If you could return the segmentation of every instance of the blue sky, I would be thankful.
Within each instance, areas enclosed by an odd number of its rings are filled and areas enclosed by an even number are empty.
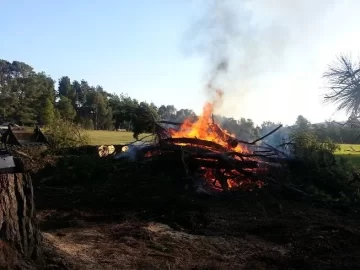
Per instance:
[[[212,64],[205,53],[191,54],[183,48],[190,48],[192,43],[185,37],[197,19],[206,11],[209,1],[183,0],[79,0],[75,1],[15,0],[0,0],[0,59],[25,61],[39,71],[44,71],[55,79],[65,75],[78,80],[84,79],[93,85],[102,85],[108,92],[127,93],[132,97],[157,104],[173,104],[177,108],[189,108],[199,112],[208,97],[204,89],[207,74]],[[302,114],[313,122],[329,119],[334,111],[333,107],[324,107],[321,103],[322,83],[321,75],[327,65],[333,61],[338,53],[350,52],[356,55],[360,52],[360,39],[356,36],[360,19],[358,15],[360,1],[352,0],[335,1],[314,0],[294,0],[290,6],[288,0],[275,0],[271,6],[267,0],[247,0],[245,5],[239,0],[232,7],[244,34],[241,39],[231,40],[233,47],[242,50],[246,57],[241,59],[234,55],[230,56],[233,67],[222,86],[226,95],[219,112],[227,116],[252,118],[257,124],[266,119],[286,123],[293,123],[297,115]],[[332,119],[342,119],[344,114],[338,113]],[[250,14],[251,22],[245,14]],[[257,69],[260,64],[263,68]]]

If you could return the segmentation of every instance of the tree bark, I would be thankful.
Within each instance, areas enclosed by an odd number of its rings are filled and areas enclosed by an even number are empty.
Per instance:
[[[31,178],[29,174],[25,173],[18,173],[14,174],[0,174],[0,269],[6,267],[12,269],[25,267],[22,262],[34,262],[38,260],[40,256],[40,248],[41,236],[36,219],[35,212],[33,190]]]

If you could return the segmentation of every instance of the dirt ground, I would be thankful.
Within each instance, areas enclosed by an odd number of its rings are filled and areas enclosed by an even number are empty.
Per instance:
[[[223,209],[214,209],[204,217],[196,217],[196,213],[189,214],[189,219],[196,219],[197,228],[184,227],[176,222],[169,225],[151,220],[145,221],[132,216],[115,215],[111,216],[75,211],[71,212],[47,211],[39,212],[48,261],[48,269],[360,269],[360,232],[357,221],[351,216],[342,216],[327,210],[311,209],[286,209],[277,213],[273,210],[268,211],[261,207],[250,211],[228,211],[224,213]]]

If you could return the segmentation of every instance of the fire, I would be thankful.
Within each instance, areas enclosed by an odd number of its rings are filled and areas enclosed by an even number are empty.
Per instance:
[[[214,190],[244,190],[251,191],[264,185],[264,182],[257,180],[259,173],[258,160],[252,152],[251,147],[247,147],[249,143],[238,140],[235,136],[224,130],[216,123],[214,123],[213,114],[214,110],[222,100],[223,92],[217,90],[215,98],[204,105],[202,114],[199,116],[197,121],[191,121],[191,119],[186,119],[177,130],[169,128],[164,133],[164,128],[159,128],[157,135],[158,143],[145,147],[144,158],[160,162],[164,162],[167,170],[173,170],[173,165],[177,174],[179,166],[183,167],[184,178],[188,184],[189,179],[193,180],[195,186],[199,185]],[[160,121],[166,123],[170,121]]]
[[[221,101],[223,94],[222,90],[217,90],[215,99],[211,102],[207,102],[203,108],[203,111],[199,118],[196,122],[192,122],[190,119],[186,119],[182,125],[181,125],[179,130],[171,130],[170,133],[173,138],[196,138],[200,139],[214,142],[227,148],[232,151],[242,152],[246,151],[240,145],[236,145],[236,147],[229,147],[229,138],[230,138],[236,141],[235,135],[231,134],[225,130],[221,129],[218,125],[214,123],[212,118],[215,106]]]
[[[248,150],[243,146],[241,146],[235,136],[231,134],[227,131],[222,129],[218,124],[214,123],[213,114],[215,107],[222,101],[223,91],[218,90],[213,101],[209,101],[204,105],[202,114],[199,117],[197,121],[193,122],[189,119],[185,120],[178,130],[170,129],[169,132],[172,138],[194,138],[206,141],[210,141],[222,146],[230,152],[248,153]],[[246,178],[243,174],[236,170],[215,168],[210,166],[211,167],[200,167],[202,176],[217,189],[239,189],[251,191],[256,188],[260,188],[264,185],[262,181],[253,181],[253,179]],[[241,159],[236,155],[234,159],[240,160],[247,160],[244,157]],[[186,143],[180,143],[179,141],[178,145],[186,146]],[[199,158],[205,161],[207,158]],[[199,144],[197,147],[201,147]]]
[[[264,186],[264,182],[257,180],[259,181],[253,181],[250,179],[242,179],[241,181],[237,181],[228,174],[223,170],[221,170],[223,174],[227,177],[226,183],[229,189],[237,189],[241,188],[243,190],[251,191],[255,189],[256,188],[261,188]],[[204,175],[207,180],[211,183],[213,183],[216,188],[221,189],[222,189],[221,183],[218,180],[216,176],[216,172],[214,172],[214,170],[207,168],[204,167],[200,168],[204,171]],[[238,174],[235,170],[230,173],[236,174],[234,175]]]

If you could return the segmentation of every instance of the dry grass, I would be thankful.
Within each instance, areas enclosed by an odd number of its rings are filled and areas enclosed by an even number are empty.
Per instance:
[[[160,222],[145,220],[130,216],[125,216],[120,220],[115,219],[108,223],[102,216],[95,216],[82,212],[57,214],[58,218],[67,215],[71,219],[82,220],[81,225],[73,225],[78,222],[69,222],[67,226],[42,229],[47,248],[52,251],[47,254],[50,263],[67,265],[66,269],[228,269],[252,269],[256,270],[271,269],[358,269],[360,231],[358,229],[358,219],[354,216],[340,216],[326,209],[316,209],[294,204],[285,206],[281,216],[275,208],[269,208],[267,217],[255,206],[232,210],[221,208],[207,213],[209,221],[208,225],[200,230],[188,230],[180,226],[174,227]],[[39,218],[42,224],[51,216],[40,212]]]
[[[286,247],[272,243],[268,243],[261,239],[250,238],[246,239],[223,236],[207,236],[193,235],[183,232],[175,231],[166,225],[158,223],[130,223],[126,222],[119,224],[107,224],[84,228],[72,228],[64,229],[54,232],[47,232],[42,234],[48,243],[57,249],[64,259],[72,264],[72,269],[115,269],[244,269],[258,254],[272,254],[276,257],[284,256],[288,251]]]

